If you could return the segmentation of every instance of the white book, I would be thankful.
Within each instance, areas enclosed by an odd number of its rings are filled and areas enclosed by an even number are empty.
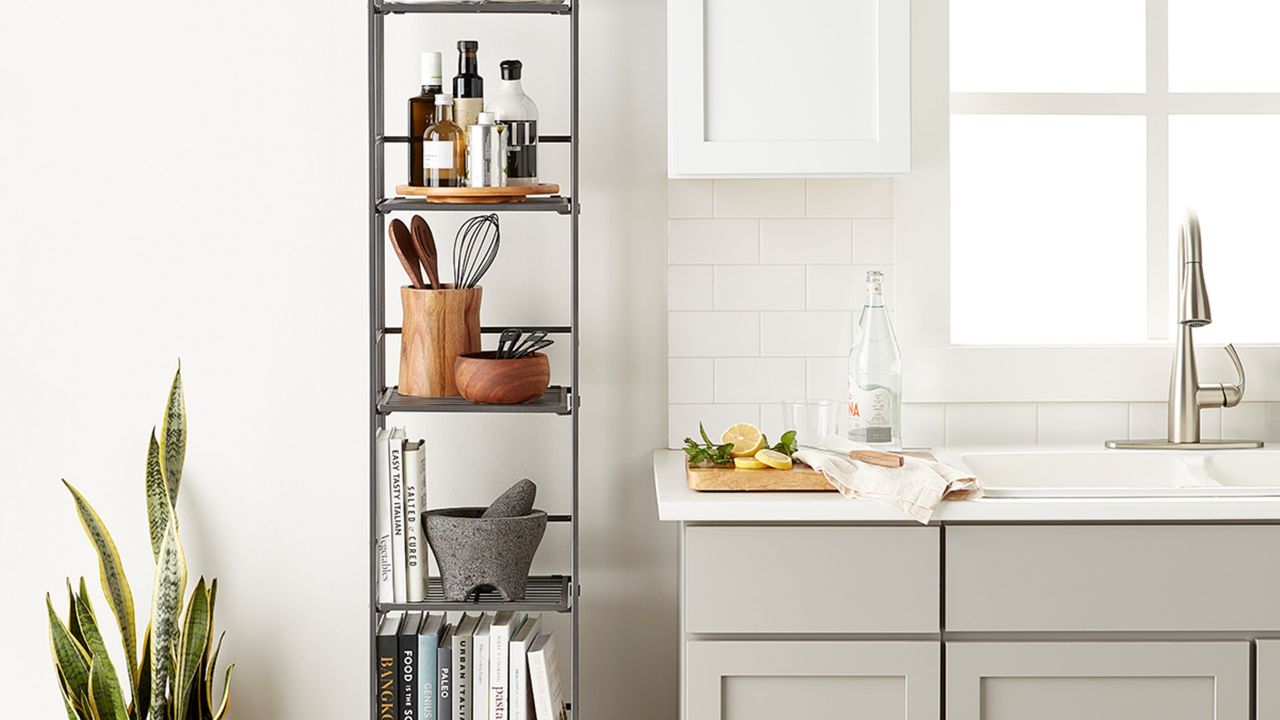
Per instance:
[[[510,639],[524,621],[524,614],[507,611],[500,611],[495,614],[489,634],[489,720],[509,720],[509,699],[508,695],[509,675],[509,651]]]
[[[388,464],[388,446],[389,432],[385,427],[378,430],[375,440],[375,455],[377,476],[380,480],[377,485],[376,504],[376,517],[378,592],[379,602],[390,602],[394,601],[393,570],[393,561],[391,553],[391,501]]]
[[[391,547],[394,602],[402,603],[407,601],[406,557],[406,531],[404,497],[404,462],[403,451],[405,439],[405,432],[403,428],[392,428],[388,438],[388,481],[390,489],[391,515]]]
[[[472,674],[472,720],[489,720],[490,679],[489,674],[489,636],[494,618],[488,614],[481,614],[473,637]]]
[[[425,548],[420,516],[425,507],[425,444],[421,439],[404,443],[404,498],[406,533],[406,547],[407,601],[420,602],[426,600],[425,561]]]
[[[563,692],[554,639],[551,634],[539,634],[528,650],[529,671],[537,720],[567,720],[567,714],[564,707]]]
[[[471,700],[473,672],[474,636],[480,618],[464,614],[456,626],[452,639],[454,672],[452,720],[473,720],[473,704]]]
[[[539,633],[541,628],[540,617],[530,616],[511,639],[510,647],[509,678],[508,687],[509,705],[508,720],[534,720],[535,715],[533,707],[531,686],[528,680],[528,648]]]

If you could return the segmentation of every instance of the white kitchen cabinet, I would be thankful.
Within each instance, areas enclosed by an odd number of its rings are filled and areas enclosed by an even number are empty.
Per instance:
[[[910,0],[790,0],[781,4],[764,0],[668,0],[668,112],[669,176],[675,178],[722,177],[848,176],[904,173],[910,170]]]
[[[1065,642],[1059,643],[1003,642],[984,643],[948,642],[946,652],[946,717],[950,720],[1080,720],[1248,720],[1250,716],[1250,643],[1242,642]]]
[[[940,651],[938,642],[911,642],[695,641],[686,645],[685,717],[689,720],[821,720],[840,717],[856,717],[860,720],[937,720],[940,716]]]

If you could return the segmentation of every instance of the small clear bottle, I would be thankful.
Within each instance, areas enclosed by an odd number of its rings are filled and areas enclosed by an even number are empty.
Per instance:
[[[869,271],[867,275],[867,298],[861,314],[849,359],[848,391],[849,439],[885,449],[901,448],[901,415],[902,369],[901,354],[883,297],[883,272]]]
[[[465,136],[463,130],[453,120],[454,105],[452,96],[438,93],[435,98],[435,112],[434,121],[425,132],[422,145],[423,169],[423,182],[426,187],[462,187],[465,174]]]

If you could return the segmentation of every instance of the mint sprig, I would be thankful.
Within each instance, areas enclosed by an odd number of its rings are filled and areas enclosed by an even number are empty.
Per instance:
[[[698,429],[704,443],[700,444],[692,438],[686,437],[684,441],[685,445],[684,450],[688,458],[688,462],[693,465],[703,464],[726,465],[734,463],[731,453],[734,446],[732,443],[718,444],[713,443],[706,432],[701,422]]]
[[[785,431],[777,444],[770,446],[768,440],[767,436],[763,436],[765,446],[770,449],[784,454],[792,458],[799,448],[797,441],[797,432],[794,430]]]

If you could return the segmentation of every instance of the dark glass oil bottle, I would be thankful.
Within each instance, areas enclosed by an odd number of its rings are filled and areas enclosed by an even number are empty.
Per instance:
[[[457,45],[459,53],[458,62],[458,73],[453,79],[453,89],[455,110],[454,121],[465,133],[470,126],[476,124],[479,114],[484,108],[484,97],[483,80],[478,71],[478,61],[477,56],[478,42],[473,40],[461,40]]]
[[[415,186],[424,186],[423,167],[423,136],[428,126],[432,124],[435,111],[435,97],[442,92],[442,55],[438,52],[423,52],[421,56],[422,89],[420,94],[410,99],[408,103],[409,115],[409,184]]]

